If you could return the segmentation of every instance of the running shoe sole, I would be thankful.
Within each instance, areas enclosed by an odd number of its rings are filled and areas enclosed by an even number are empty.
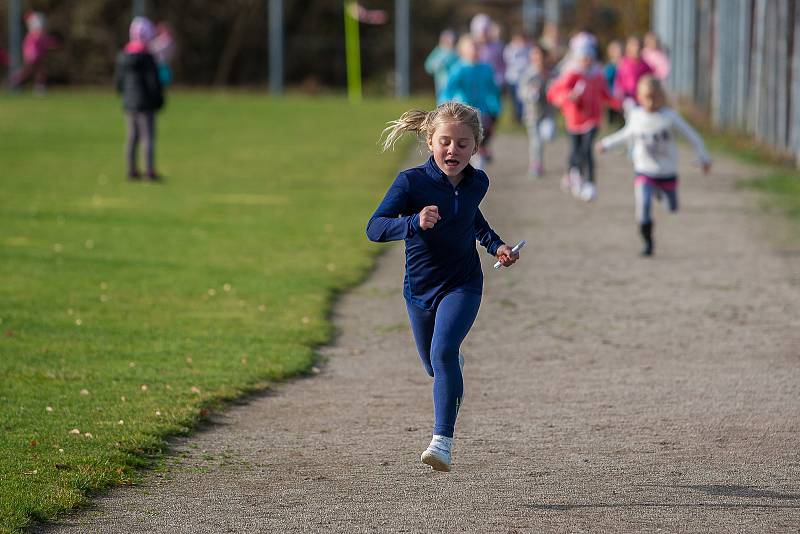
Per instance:
[[[443,472],[451,472],[451,464],[447,462],[438,455],[431,451],[427,449],[421,454],[421,461],[425,464],[429,465],[433,470]]]

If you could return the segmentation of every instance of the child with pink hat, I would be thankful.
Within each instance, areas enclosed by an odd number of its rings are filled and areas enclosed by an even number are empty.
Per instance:
[[[137,163],[137,151],[140,143],[144,146],[147,178],[154,181],[159,179],[155,166],[155,113],[163,107],[164,99],[155,58],[148,48],[155,35],[155,28],[152,22],[144,17],[135,17],[130,26],[130,40],[119,54],[116,63],[115,81],[118,92],[122,94],[127,123],[127,133],[125,149],[128,178],[133,180],[141,178]]]

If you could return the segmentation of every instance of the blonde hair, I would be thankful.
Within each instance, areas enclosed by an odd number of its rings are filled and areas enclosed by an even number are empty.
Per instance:
[[[438,106],[430,112],[415,109],[406,112],[398,119],[387,123],[387,127],[382,132],[382,150],[386,151],[393,148],[398,139],[408,132],[415,132],[419,138],[424,134],[426,142],[431,139],[441,123],[461,123],[466,125],[471,129],[477,146],[483,140],[483,129],[480,122],[480,115],[477,109],[467,105],[451,101]]]
[[[460,36],[456,44],[456,49],[458,54],[461,58],[465,58],[467,55],[471,55],[476,49],[478,45],[476,39],[472,36],[464,34]]]

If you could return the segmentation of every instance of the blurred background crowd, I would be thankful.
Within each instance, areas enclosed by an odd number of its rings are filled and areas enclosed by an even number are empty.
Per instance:
[[[183,85],[262,86],[267,82],[268,47],[268,23],[267,2],[263,0],[235,0],[224,2],[205,0],[176,0],[168,2],[146,1],[146,16],[170,33],[176,53],[171,64],[175,83]],[[433,85],[424,68],[424,60],[443,28],[451,28],[463,34],[476,14],[485,13],[496,25],[495,38],[504,44],[522,31],[531,37],[553,39],[544,34],[547,20],[563,30],[590,26],[594,28],[602,47],[613,38],[633,33],[642,35],[649,28],[650,2],[631,0],[618,1],[576,0],[558,2],[558,10],[545,13],[543,6],[533,19],[523,20],[521,1],[495,0],[491,1],[413,0],[411,4],[411,89],[419,92]],[[47,80],[52,84],[108,84],[113,74],[116,52],[125,45],[133,13],[131,0],[82,0],[78,2],[55,0],[27,0],[21,3],[26,13],[37,12],[46,19],[46,31],[51,40],[46,60]],[[284,70],[285,85],[310,91],[344,87],[346,83],[345,48],[341,2],[326,0],[283,0]],[[363,24],[361,30],[361,62],[365,92],[373,94],[392,94],[395,25],[390,20],[381,24]],[[5,48],[8,41],[8,0],[0,0],[0,48]],[[394,13],[394,0],[372,0],[363,4],[371,10]]]

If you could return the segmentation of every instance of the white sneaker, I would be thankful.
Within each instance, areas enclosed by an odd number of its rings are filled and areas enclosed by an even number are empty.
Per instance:
[[[451,460],[452,438],[435,434],[429,446],[421,455],[421,461],[429,466],[434,470],[448,473],[451,469]]]
[[[580,198],[586,202],[590,202],[596,199],[597,195],[596,188],[593,183],[589,182],[585,182],[581,188],[580,193]]]

